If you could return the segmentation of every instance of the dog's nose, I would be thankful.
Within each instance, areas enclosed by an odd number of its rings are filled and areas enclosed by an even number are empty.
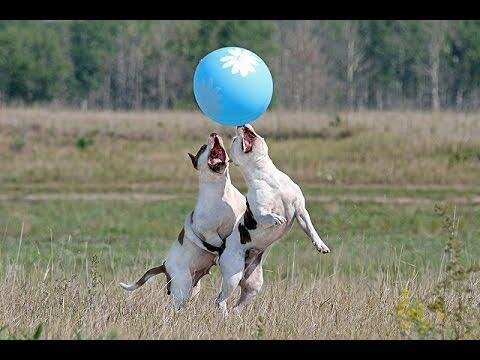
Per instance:
[[[210,137],[213,137],[218,136],[217,133],[214,132],[210,134]]]

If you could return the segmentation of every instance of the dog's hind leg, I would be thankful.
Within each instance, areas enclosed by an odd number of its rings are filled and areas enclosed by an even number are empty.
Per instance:
[[[219,262],[222,278],[222,286],[221,291],[216,300],[216,304],[221,310],[224,316],[228,315],[226,304],[226,300],[230,297],[242,279],[245,265],[245,257],[243,249],[244,248],[238,247],[229,248],[227,243],[227,247],[220,257]],[[238,237],[238,239],[232,239],[239,242],[239,238],[238,232],[231,234]]]
[[[193,287],[191,293],[189,301],[196,299],[201,289],[201,280],[198,280],[197,284]]]
[[[170,288],[170,298],[175,309],[180,309],[185,306],[186,302],[191,298],[192,292],[192,277],[188,271],[181,271],[172,274]]]
[[[263,284],[263,277],[262,260],[263,252],[258,253],[251,249],[248,257],[246,261],[244,274],[242,279],[240,282],[241,292],[240,297],[237,303],[234,308],[237,310],[241,310],[244,306],[251,302],[254,298],[260,291]]]

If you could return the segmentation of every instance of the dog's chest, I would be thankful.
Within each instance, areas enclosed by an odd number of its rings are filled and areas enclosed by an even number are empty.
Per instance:
[[[223,201],[211,201],[210,203],[206,202],[204,206],[198,206],[195,211],[194,218],[194,222],[197,228],[200,232],[211,231],[216,231],[221,238],[225,238],[231,233],[237,218],[235,207],[230,203]]]

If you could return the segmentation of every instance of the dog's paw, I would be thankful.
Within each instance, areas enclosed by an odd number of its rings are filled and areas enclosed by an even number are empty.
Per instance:
[[[327,245],[322,242],[323,243],[314,243],[315,246],[318,251],[324,254],[329,253],[330,253],[330,250]]]
[[[287,222],[286,218],[280,215],[273,213],[269,214],[264,216],[266,217],[262,223],[265,228],[281,225]]]
[[[229,313],[227,309],[226,301],[219,302],[218,299],[216,299],[215,304],[218,311],[221,315],[223,318],[227,318],[229,315]]]

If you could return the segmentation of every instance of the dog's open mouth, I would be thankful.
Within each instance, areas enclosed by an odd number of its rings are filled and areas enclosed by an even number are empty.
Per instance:
[[[246,126],[244,126],[243,129],[242,141],[242,145],[244,153],[247,153],[253,150],[253,145],[256,135]]]
[[[223,171],[223,170],[226,165],[226,153],[221,144],[217,136],[215,136],[214,139],[214,143],[209,153],[208,160],[208,165],[212,171],[217,172],[219,172]]]

